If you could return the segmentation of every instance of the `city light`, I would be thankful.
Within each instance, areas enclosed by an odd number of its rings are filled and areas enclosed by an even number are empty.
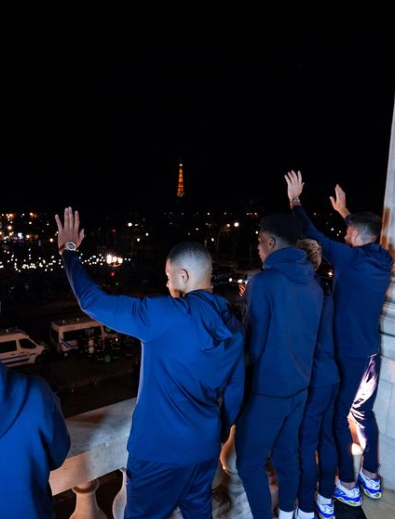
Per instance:
[[[109,253],[106,257],[106,261],[109,266],[114,267],[119,267],[123,262],[124,261],[123,258],[110,254]]]

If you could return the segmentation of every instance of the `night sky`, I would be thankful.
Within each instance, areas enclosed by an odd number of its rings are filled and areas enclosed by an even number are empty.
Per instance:
[[[175,199],[179,158],[184,162],[185,186],[190,207],[225,207],[240,200],[255,200],[268,210],[286,208],[284,173],[292,168],[301,169],[307,182],[304,200],[313,205],[325,201],[337,181],[347,190],[350,209],[381,211],[384,190],[395,87],[395,19],[324,20],[310,19],[274,19],[270,20],[88,20],[3,20],[1,34],[1,212],[27,210],[61,211],[65,204],[87,211],[131,211],[173,207]]]

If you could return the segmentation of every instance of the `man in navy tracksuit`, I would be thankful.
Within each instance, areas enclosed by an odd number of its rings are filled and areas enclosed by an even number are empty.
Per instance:
[[[339,374],[335,359],[333,331],[334,311],[334,303],[328,280],[324,278],[317,278],[323,291],[324,297],[322,311],[314,356],[313,368],[304,415],[300,431],[300,479],[298,495],[298,509],[294,519],[315,519],[314,511],[316,507],[319,519],[336,519],[332,497],[335,485],[335,478],[337,467],[337,454],[333,431],[334,406],[339,386]],[[317,241],[309,239],[298,240],[298,247],[305,251],[315,270],[322,264],[322,249]],[[315,495],[318,483],[317,498],[315,507]],[[318,454],[318,467],[316,460],[316,450]]]
[[[221,442],[227,435],[238,414],[242,402],[244,382],[243,328],[231,312],[225,299],[210,293],[212,265],[211,255],[201,244],[189,242],[174,247],[167,258],[166,271],[171,296],[141,299],[132,297],[107,295],[89,279],[81,265],[75,250],[83,238],[83,231],[79,231],[79,216],[69,208],[65,210],[64,226],[56,216],[59,231],[58,242],[68,278],[81,307],[87,314],[115,330],[139,338],[143,346],[140,386],[128,445],[129,457],[127,467],[127,503],[124,518],[167,519],[176,507],[180,507],[183,517],[189,519],[211,519],[211,485],[216,469]]]
[[[348,227],[344,244],[331,240],[316,229],[300,205],[299,196],[303,189],[302,174],[291,171],[286,177],[288,185],[288,195],[295,214],[303,224],[305,234],[322,244],[324,258],[335,267],[334,290],[335,314],[334,328],[336,352],[340,370],[340,389],[335,411],[335,434],[338,447],[339,461],[339,482],[335,490],[334,497],[351,506],[361,506],[360,488],[356,487],[351,448],[352,440],[347,417],[350,411],[358,425],[364,449],[364,457],[363,466],[357,479],[366,496],[376,499],[381,498],[381,487],[378,472],[378,430],[373,410],[373,405],[376,398],[380,367],[380,350],[379,320],[389,283],[393,262],[389,253],[375,242],[379,236],[381,228],[381,218],[371,213],[362,213],[351,215],[346,206],[346,197],[344,191],[337,185],[335,189],[336,198],[330,197],[333,207],[345,220]]]
[[[50,471],[55,470],[63,464],[70,447],[70,440],[61,410],[59,400],[44,380],[39,377],[30,377],[3,366],[0,361],[0,517],[11,519],[54,519],[55,515],[52,504],[52,497],[49,482]]]
[[[246,308],[245,317],[247,336],[247,350],[251,372],[250,386],[245,405],[237,422],[236,441],[237,467],[245,489],[254,519],[272,519],[272,504],[265,468],[266,460],[270,450],[279,481],[279,495],[280,519],[292,519],[299,481],[299,466],[298,437],[311,376],[313,357],[323,298],[322,291],[315,279],[315,274],[311,263],[304,252],[296,247],[299,229],[291,215],[279,214],[262,218],[258,240],[258,249],[264,270],[251,279],[243,296]]]

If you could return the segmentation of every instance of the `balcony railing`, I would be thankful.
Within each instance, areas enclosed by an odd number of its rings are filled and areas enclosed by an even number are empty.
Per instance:
[[[98,478],[118,469],[123,470],[127,462],[127,441],[129,436],[136,399],[132,399],[71,417],[66,420],[71,438],[71,449],[65,462],[58,470],[51,472],[50,483],[53,495],[72,489],[76,495],[76,508],[70,519],[106,519],[106,515],[98,507],[95,494],[99,485]],[[222,464],[227,467],[226,473],[220,465],[213,483],[213,518],[252,519],[252,517],[242,485],[235,468],[232,438],[221,456]],[[126,497],[124,472],[124,483],[121,490],[114,499],[113,508],[113,519],[122,519]],[[181,518],[180,512],[175,511],[171,519]]]
[[[127,441],[129,436],[136,400],[135,398],[71,417],[66,420],[71,438],[71,448],[65,463],[50,475],[50,483],[53,495],[72,489],[76,495],[76,508],[70,519],[109,519],[98,506],[96,500],[96,491],[99,486],[98,478],[118,469],[123,471],[123,484],[119,493],[115,496],[113,504],[113,519],[123,519],[123,513],[126,500],[126,477],[124,468],[127,462]],[[234,449],[234,427],[229,439],[222,449],[219,466],[213,484],[213,517],[224,519],[253,519],[241,481],[237,473]],[[268,475],[274,509],[277,505],[277,485],[274,473],[269,468]],[[359,470],[361,451],[355,444],[354,460],[356,474]],[[181,514],[176,510],[170,519],[181,519]]]

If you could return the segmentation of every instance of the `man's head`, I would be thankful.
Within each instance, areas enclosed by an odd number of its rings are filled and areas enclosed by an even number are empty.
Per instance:
[[[263,217],[260,223],[260,230],[258,236],[258,252],[262,263],[272,252],[287,247],[295,247],[301,230],[298,220],[290,214],[278,213]]]
[[[182,242],[174,247],[170,252],[167,258],[166,264],[167,286],[172,297],[181,297],[191,291],[200,289],[207,290],[211,289],[212,262],[212,258],[208,250],[201,244],[197,242]]]
[[[345,237],[344,238],[345,243],[353,247],[360,246],[375,242],[380,235],[382,224],[381,218],[376,214],[369,212],[362,212],[350,216],[347,221],[348,225]]]
[[[310,239],[302,239],[297,241],[297,246],[306,252],[308,258],[311,262],[313,264],[314,270],[318,270],[321,264],[322,260],[322,248],[320,244],[316,240]]]

